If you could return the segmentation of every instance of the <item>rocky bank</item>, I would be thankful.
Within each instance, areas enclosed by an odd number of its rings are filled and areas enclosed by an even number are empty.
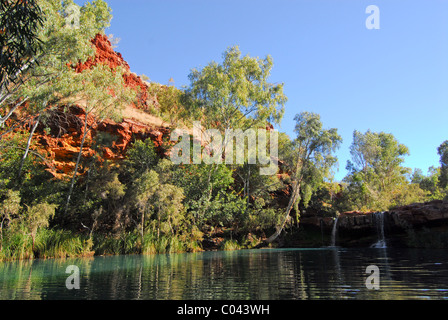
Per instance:
[[[334,228],[336,222],[336,245],[349,247],[358,246],[369,246],[378,241],[380,227],[383,228],[386,240],[390,246],[408,246],[410,241],[409,237],[424,230],[438,236],[448,233],[448,201],[436,200],[429,202],[412,204],[395,208],[389,211],[380,213],[374,212],[360,212],[356,211],[343,213],[339,215],[337,219],[330,217],[323,217],[315,216],[303,217],[300,222],[301,228],[307,232],[314,232],[322,236],[314,239],[315,244],[327,246],[331,244],[331,239]],[[305,241],[301,245],[299,239],[295,239],[290,242],[298,246],[309,245],[309,242]],[[379,214],[382,214],[382,218],[378,219]]]

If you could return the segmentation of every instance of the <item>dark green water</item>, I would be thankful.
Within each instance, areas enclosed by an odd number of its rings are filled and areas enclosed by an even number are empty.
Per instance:
[[[161,300],[228,299],[286,300],[297,299],[448,299],[448,254],[445,250],[391,249],[353,249],[327,248],[322,249],[264,250],[247,250],[231,252],[214,252],[145,256],[130,256],[98,257],[87,259],[48,260],[25,261],[0,264],[0,300],[16,299],[157,299]],[[375,264],[379,269],[379,290],[367,289],[366,284],[366,267]],[[77,266],[80,272],[79,289],[68,290],[66,286],[67,273],[66,268],[71,265]]]

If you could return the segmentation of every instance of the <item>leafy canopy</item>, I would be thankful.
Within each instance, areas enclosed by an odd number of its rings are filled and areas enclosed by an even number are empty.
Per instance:
[[[237,45],[226,50],[223,55],[224,61],[220,64],[213,61],[201,70],[193,69],[189,76],[191,84],[187,91],[192,100],[192,111],[198,120],[203,120],[207,128],[216,128],[222,131],[231,128],[248,128],[257,125],[264,125],[267,120],[279,124],[284,112],[283,106],[287,99],[283,92],[283,84],[275,84],[268,82],[273,63],[272,57],[268,56],[264,59],[247,56],[243,57]]]

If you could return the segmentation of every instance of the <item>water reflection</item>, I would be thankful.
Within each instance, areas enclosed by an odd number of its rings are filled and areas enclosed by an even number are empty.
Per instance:
[[[372,249],[358,249],[326,248],[321,249],[273,250],[247,250],[231,252],[214,252],[145,256],[131,256],[99,257],[83,259],[20,261],[0,264],[0,299],[144,299],[173,300],[210,299],[257,299],[261,300],[310,299],[441,299],[448,297],[448,259],[442,250],[398,250],[390,248]],[[367,276],[365,270],[368,265],[376,265],[380,268],[381,290],[367,290],[365,283]],[[68,265],[77,265],[80,270],[80,290],[68,290],[64,284],[68,276],[65,272]]]

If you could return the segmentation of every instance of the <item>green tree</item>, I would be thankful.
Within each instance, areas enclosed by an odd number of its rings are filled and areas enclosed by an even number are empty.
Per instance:
[[[193,69],[189,75],[190,85],[186,92],[189,101],[186,105],[192,119],[197,119],[205,129],[216,129],[226,137],[225,132],[230,129],[266,128],[268,122],[279,123],[284,113],[284,105],[287,99],[283,91],[283,84],[273,84],[268,81],[273,65],[273,59],[269,56],[263,59],[251,57],[247,55],[243,57],[237,45],[227,49],[223,55],[223,63],[212,62],[200,70]],[[209,190],[206,204],[210,201],[214,186],[211,180],[212,176],[217,169],[217,165],[213,165],[208,174],[208,180],[206,184]],[[220,148],[225,155],[228,142],[224,137]]]
[[[11,90],[10,86],[18,81],[22,73],[33,65],[36,61],[34,57],[39,48],[39,29],[42,25],[44,21],[43,15],[41,9],[35,0],[20,1],[8,0],[0,0],[0,44],[1,48],[0,61],[0,105],[3,100],[7,92]],[[4,122],[2,117],[0,124]]]
[[[126,181],[131,181],[139,177],[144,173],[149,170],[153,169],[158,164],[159,158],[156,152],[153,141],[151,139],[147,139],[143,141],[138,140],[133,143],[131,148],[128,150],[126,159],[125,159],[123,164],[124,168],[123,172],[126,177]]]
[[[144,237],[146,224],[145,222],[150,218],[154,211],[154,204],[152,200],[159,186],[158,174],[153,170],[147,170],[135,182],[135,197],[136,205],[138,212],[140,216],[140,230],[142,241]]]
[[[294,207],[298,213],[298,204],[301,192],[304,201],[307,202],[311,199],[311,191],[317,187],[328,175],[330,169],[335,164],[337,160],[332,154],[339,146],[342,140],[338,134],[336,129],[323,129],[323,125],[318,114],[307,112],[303,112],[295,116],[296,125],[294,130],[297,136],[293,142],[294,150],[293,152],[294,166],[291,172],[292,189],[290,199],[283,218],[281,222],[276,228],[276,232],[267,239],[268,244],[273,242],[281,233],[290,216],[290,212]]]
[[[440,186],[442,189],[446,189],[448,185],[448,140],[446,140],[439,146],[437,150],[440,157],[440,165],[441,163],[439,181]]]
[[[65,213],[67,214],[71,197],[75,183],[86,137],[91,130],[93,126],[109,118],[117,121],[121,121],[121,111],[126,104],[130,104],[135,99],[136,95],[135,91],[125,86],[123,78],[123,70],[117,67],[113,70],[105,65],[99,65],[80,73],[73,86],[80,86],[79,92],[77,97],[72,99],[72,103],[84,102],[84,109],[85,113],[84,124],[82,131],[82,137],[80,147],[76,161],[74,170],[70,185],[65,208]]]
[[[157,104],[152,107],[151,113],[157,114],[164,120],[168,122],[173,126],[183,125],[191,124],[191,119],[188,119],[188,114],[185,108],[184,103],[185,98],[184,91],[175,87],[171,79],[169,85],[161,85],[158,83],[150,83],[148,87],[148,91],[152,97],[154,97]]]
[[[427,192],[429,196],[427,196],[429,200],[442,200],[446,195],[446,190],[440,187],[440,182],[441,168],[432,166],[428,170],[426,177],[423,173],[421,169],[415,169],[412,175],[411,179],[411,183],[419,185],[421,189]]]
[[[191,217],[192,223],[202,229],[203,229],[209,220],[211,210],[210,207],[214,205],[213,202],[218,199],[220,193],[224,193],[229,192],[234,181],[233,172],[229,167],[223,164],[217,165],[213,168],[212,165],[202,164],[194,164],[190,165],[175,166],[172,171],[171,182],[184,190],[185,198],[185,206],[192,216]],[[213,189],[209,189],[209,183],[213,184]]]
[[[409,155],[409,149],[404,145],[399,143],[392,134],[382,132],[376,133],[369,130],[364,134],[354,130],[353,138],[353,142],[350,148],[352,160],[347,162],[347,169],[349,173],[345,180],[349,184],[348,188],[351,195],[354,208],[360,210],[387,210],[394,202],[394,197],[397,197],[409,182],[407,177],[410,173],[410,169],[402,166],[405,156]]]
[[[161,232],[176,234],[176,229],[181,223],[183,219],[183,203],[184,195],[182,189],[172,184],[165,182],[155,170],[148,170],[139,177],[134,184],[134,192],[135,202],[140,218],[140,233],[143,240],[148,222],[156,222],[153,224],[158,240]]]
[[[2,198],[4,198],[0,206],[0,251],[2,251],[3,245],[3,232],[5,224],[11,222],[11,220],[18,216],[19,212],[21,208],[20,201],[21,201],[20,196],[20,192],[12,190],[5,190]]]
[[[28,207],[23,219],[24,223],[29,230],[32,238],[32,249],[34,252],[34,247],[37,231],[41,228],[45,228],[49,226],[49,219],[53,217],[55,213],[56,205],[52,204],[45,203],[41,203],[33,206]]]
[[[160,230],[163,230],[165,234],[170,233],[174,235],[177,233],[177,229],[183,219],[184,205],[183,207],[184,194],[182,189],[174,185],[167,183],[161,184],[155,194],[154,202],[154,206],[156,214],[157,224],[157,236],[159,239]]]
[[[186,93],[192,98],[192,103],[194,118],[202,121],[207,129],[216,128],[223,132],[227,129],[241,128],[246,129],[252,127],[265,126],[267,121],[274,123],[279,123],[284,113],[283,107],[287,99],[283,92],[283,84],[275,84],[268,82],[273,63],[272,57],[268,56],[264,59],[242,56],[238,46],[228,48],[224,53],[222,65],[213,61],[201,70],[193,69],[189,76],[191,83]]]

